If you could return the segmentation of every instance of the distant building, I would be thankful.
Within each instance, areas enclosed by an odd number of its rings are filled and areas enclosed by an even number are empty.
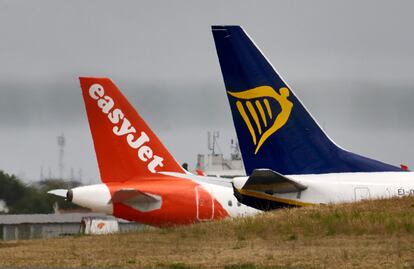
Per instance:
[[[82,227],[81,225],[83,218],[99,218],[107,220],[118,220],[119,232],[124,232],[143,229],[145,225],[134,222],[130,222],[101,214],[87,213],[72,213],[68,214],[44,214],[22,215],[0,215],[0,240],[17,240],[43,238],[50,238],[68,235],[75,235],[80,233]]]
[[[196,169],[204,172],[205,175],[211,176],[231,178],[239,176],[245,176],[245,172],[243,162],[241,156],[240,149],[237,141],[231,139],[231,151],[230,158],[226,159],[222,153],[216,153],[217,143],[217,139],[219,136],[219,132],[208,132],[208,147],[211,153],[207,154],[197,154],[197,162]]]

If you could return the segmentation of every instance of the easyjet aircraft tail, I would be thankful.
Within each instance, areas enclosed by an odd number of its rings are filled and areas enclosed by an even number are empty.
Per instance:
[[[80,82],[90,127],[92,135],[101,178],[104,183],[113,182],[121,182],[133,179],[136,177],[144,178],[157,172],[162,171],[185,173],[183,169],[175,160],[119,90],[109,78],[101,78],[81,77]]]
[[[239,141],[247,174],[251,174],[254,169],[265,168],[274,170],[282,174],[313,174],[347,172],[402,171],[397,167],[393,166],[346,151],[334,144],[311,116],[291,89],[283,80],[240,26],[212,26],[212,30],[217,52],[237,134]]]

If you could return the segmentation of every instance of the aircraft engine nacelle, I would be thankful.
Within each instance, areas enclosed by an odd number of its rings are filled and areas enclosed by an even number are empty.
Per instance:
[[[67,191],[66,195],[66,199],[71,202],[78,205],[83,207],[88,208],[95,212],[99,212],[109,214],[113,214],[113,206],[111,202],[111,196],[110,192],[108,188],[105,184],[98,184],[94,185],[84,186],[74,188]]]

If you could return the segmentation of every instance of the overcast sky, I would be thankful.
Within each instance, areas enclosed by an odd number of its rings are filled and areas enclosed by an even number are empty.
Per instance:
[[[207,152],[207,130],[221,130],[220,147],[225,154],[229,153],[229,142],[235,135],[210,28],[211,24],[240,24],[249,33],[307,107],[334,140],[347,149],[397,165],[404,163],[414,167],[412,134],[414,130],[414,37],[412,33],[414,2],[409,1],[153,1],[18,1],[0,1],[0,170],[16,174],[28,181],[39,180],[42,166],[45,174],[58,175],[58,157],[57,136],[63,132],[66,136],[65,159],[65,176],[70,177],[70,167],[77,173],[81,169],[85,182],[99,182],[99,175],[78,81],[78,76],[109,76],[118,85],[180,163],[187,162],[194,168],[197,153]]]

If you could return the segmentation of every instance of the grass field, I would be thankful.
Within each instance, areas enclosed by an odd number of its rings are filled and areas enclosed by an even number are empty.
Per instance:
[[[11,241],[0,242],[0,267],[77,267],[186,268],[321,268],[414,268],[414,197],[397,199],[372,201],[365,201],[360,203],[289,209],[266,213],[253,217],[233,219],[217,222],[196,224],[191,226],[162,229],[150,229],[135,233],[101,236],[78,236],[47,240]]]

